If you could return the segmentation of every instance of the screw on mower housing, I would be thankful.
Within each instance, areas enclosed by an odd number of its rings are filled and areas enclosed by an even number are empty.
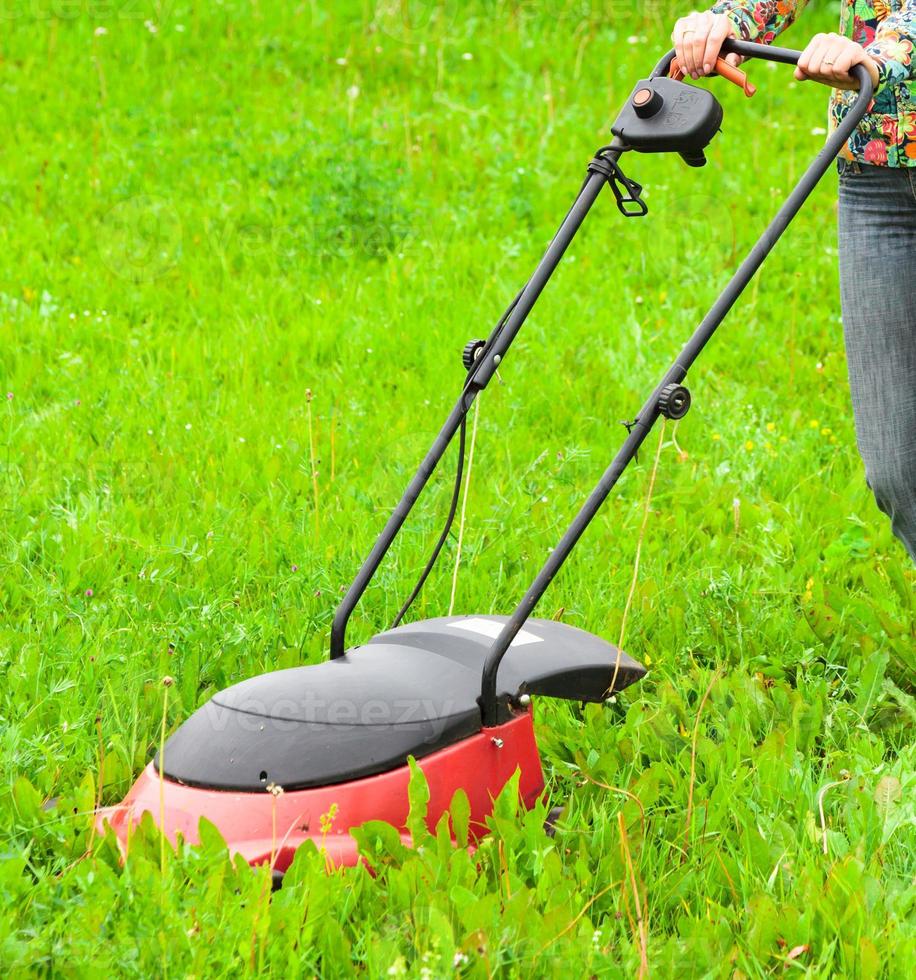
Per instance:
[[[352,865],[361,859],[349,830],[371,819],[405,828],[408,812],[409,758],[417,759],[429,786],[428,820],[433,830],[459,789],[467,795],[472,838],[485,835],[493,801],[516,771],[521,802],[531,808],[545,791],[532,721],[532,695],[597,702],[641,679],[646,669],[605,640],[564,623],[531,618],[537,604],[660,417],[681,419],[690,407],[690,395],[682,382],[704,347],[867,111],[874,87],[864,66],[854,67],[860,93],[844,117],[627,428],[627,437],[511,614],[446,617],[399,625],[448,536],[460,489],[466,419],[475,400],[487,386],[571,241],[606,184],[610,186],[624,215],[637,218],[647,212],[640,185],[623,175],[618,161],[625,152],[676,152],[697,167],[722,118],[721,107],[709,93],[665,77],[675,57],[671,51],[633,92],[613,128],[615,140],[592,158],[584,184],[537,268],[486,339],[468,342],[461,359],[466,375],[458,399],[341,602],[332,621],[329,662],[255,676],[218,693],[184,722],[138,779],[122,803],[98,813],[99,831],[110,825],[126,854],[132,828],[147,812],[169,838],[196,842],[203,817],[217,826],[234,854],[283,874],[297,847],[310,839],[325,850],[329,865]],[[458,466],[448,521],[416,587],[391,626],[364,644],[347,649],[346,632],[350,617],[455,435],[459,434]],[[724,51],[796,65],[800,52],[729,40]],[[721,62],[716,70],[753,93],[743,74]]]

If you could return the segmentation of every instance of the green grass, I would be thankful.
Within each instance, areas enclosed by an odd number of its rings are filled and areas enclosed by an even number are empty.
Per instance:
[[[334,607],[459,388],[463,342],[487,332],[552,235],[622,100],[667,44],[669,5],[574,1],[498,2],[115,3],[6,4],[0,28],[0,206],[0,455],[0,967],[5,975],[235,975],[244,971],[325,976],[635,976],[643,954],[653,976],[911,976],[916,956],[913,568],[869,496],[854,445],[837,298],[834,179],[826,178],[692,373],[695,410],[665,436],[625,645],[652,673],[603,709],[539,702],[536,722],[553,800],[569,802],[560,834],[544,838],[541,813],[516,814],[510,789],[498,804],[493,836],[472,858],[442,837],[406,852],[370,826],[362,844],[390,849],[375,878],[361,868],[328,876],[315,849],[300,851],[284,889],[270,900],[265,873],[231,864],[218,838],[161,863],[154,833],[140,834],[126,868],[91,833],[91,808],[120,799],[158,744],[164,675],[176,678],[167,721],[172,728],[218,689],[256,672],[324,658]],[[649,218],[624,222],[603,195],[482,403],[457,611],[508,612],[620,442],[629,419],[822,140],[826,92],[755,64],[756,100],[716,86],[727,115],[705,171],[668,157],[626,160],[628,172],[648,188]],[[653,451],[627,473],[539,610],[616,641],[630,585]],[[352,620],[351,642],[386,625],[421,567],[449,499],[446,471],[435,483]],[[434,615],[449,605],[453,542],[414,611]],[[824,4],[808,12],[786,43],[832,27],[835,12]]]

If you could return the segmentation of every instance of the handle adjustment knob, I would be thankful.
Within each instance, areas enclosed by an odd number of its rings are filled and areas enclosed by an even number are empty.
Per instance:
[[[659,397],[658,406],[660,412],[666,419],[677,420],[683,418],[689,410],[691,405],[691,396],[689,391],[686,387],[676,384],[669,384],[662,391]]]
[[[462,353],[462,360],[465,370],[470,371],[481,354],[486,345],[486,341],[481,339],[475,339],[468,342],[465,346]]]

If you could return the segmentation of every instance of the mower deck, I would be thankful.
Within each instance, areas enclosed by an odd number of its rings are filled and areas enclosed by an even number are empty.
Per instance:
[[[169,837],[196,841],[199,819],[205,815],[246,859],[256,862],[271,860],[281,872],[288,858],[277,855],[280,840],[284,856],[309,837],[319,840],[335,863],[351,864],[357,857],[349,829],[369,819],[382,819],[402,828],[407,815],[408,756],[418,758],[431,788],[429,819],[432,826],[449,806],[455,787],[463,786],[471,801],[471,821],[481,833],[493,800],[517,767],[521,770],[520,794],[529,807],[544,787],[526,694],[596,702],[642,678],[645,669],[610,643],[574,627],[548,620],[530,619],[499,666],[498,689],[508,695],[508,719],[493,727],[483,727],[479,700],[481,671],[492,643],[508,617],[460,616],[416,622],[381,634],[337,660],[255,676],[216,695],[178,728],[120,806],[100,813],[99,828],[108,820],[125,847],[133,824],[148,810],[158,822],[164,796],[164,827]],[[319,817],[338,805],[331,833],[322,836]]]

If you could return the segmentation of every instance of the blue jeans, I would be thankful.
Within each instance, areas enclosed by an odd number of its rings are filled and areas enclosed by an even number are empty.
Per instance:
[[[888,168],[839,160],[839,252],[842,312],[858,447],[865,464],[867,481],[881,510],[889,516],[893,530],[916,562],[916,168]]]

